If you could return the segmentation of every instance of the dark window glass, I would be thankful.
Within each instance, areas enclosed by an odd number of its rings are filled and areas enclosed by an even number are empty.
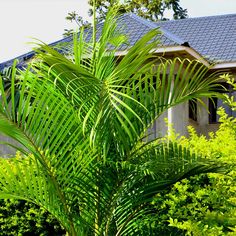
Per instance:
[[[219,117],[217,113],[217,110],[221,107],[223,107],[224,108],[226,113],[230,116],[236,117],[236,111],[233,111],[228,105],[223,103],[222,99],[216,98],[211,98],[213,99],[209,99],[209,123],[215,123],[219,122]],[[236,99],[236,91],[233,91],[232,87],[230,85],[226,84],[221,84],[228,90],[224,90],[221,88],[219,88],[219,92],[224,93],[231,97],[232,95],[234,98],[235,101]]]
[[[189,101],[189,118],[195,121],[197,121],[197,100],[195,99],[193,99]]]

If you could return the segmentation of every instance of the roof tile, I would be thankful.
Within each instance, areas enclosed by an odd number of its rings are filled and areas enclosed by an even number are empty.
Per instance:
[[[159,27],[162,32],[160,39],[162,46],[174,46],[188,43],[191,47],[204,57],[211,61],[232,62],[236,61],[236,14],[213,16],[166,21],[160,21],[155,23],[139,17],[132,13],[128,13],[119,17],[117,22],[118,30],[120,30],[129,37],[129,45],[122,45],[120,50],[125,50],[130,46],[134,45],[139,39],[152,29]],[[65,48],[67,51],[72,49],[72,37],[68,37],[50,44],[52,46],[63,45],[68,44]],[[27,60],[35,55],[33,51],[15,58],[19,61],[20,66],[24,65]],[[12,65],[14,59],[0,64],[0,72],[4,67]],[[98,30],[97,37],[101,36],[102,22],[98,26]],[[87,39],[91,38],[91,31],[87,33]]]
[[[189,43],[190,46],[200,53],[204,57],[208,56],[211,61],[215,61],[230,62],[236,61],[236,14],[232,14],[228,15],[224,15],[203,17],[193,18],[178,20],[164,21],[156,23],[157,26],[160,26],[170,31]]]

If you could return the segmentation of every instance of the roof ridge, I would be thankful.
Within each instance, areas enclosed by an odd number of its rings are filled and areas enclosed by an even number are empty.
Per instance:
[[[167,30],[162,27],[160,27],[160,29],[166,37],[175,42],[178,44],[182,45],[184,44],[188,44],[188,42],[183,40],[178,36],[172,33],[168,30]]]
[[[185,44],[189,44],[187,42],[181,39],[181,38],[167,30],[162,27],[159,27],[161,32],[162,32],[164,36],[165,36],[172,41],[176,43],[181,45]],[[157,25],[153,22],[136,15],[137,14],[131,13],[127,13],[127,15],[128,15],[132,18],[147,26],[152,29],[156,29],[157,27]],[[124,15],[126,15],[125,13]]]
[[[132,18],[147,26],[152,29],[153,29],[157,28],[155,23],[146,19],[136,15],[137,14],[131,13],[127,13],[123,15],[128,15]]]
[[[163,21],[160,20],[155,22],[155,24],[163,23],[167,22],[180,21],[193,20],[198,19],[213,18],[225,17],[229,17],[236,16],[236,13],[231,13],[233,14],[224,14],[218,15],[204,16],[192,17],[180,19],[174,19]]]

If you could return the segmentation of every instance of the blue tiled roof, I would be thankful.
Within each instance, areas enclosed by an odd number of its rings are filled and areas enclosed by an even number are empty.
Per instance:
[[[178,20],[164,21],[156,23],[156,26],[159,26],[169,31],[178,36],[189,43],[192,48],[193,48],[203,56],[207,58],[211,61],[218,62],[236,62],[236,14],[231,14],[229,15],[223,15],[203,17],[193,18]]]
[[[7,61],[0,64],[0,71],[1,71],[5,68],[3,67],[8,67],[12,65],[15,59],[16,60],[18,61],[18,67],[22,67],[25,63],[25,61],[26,61],[34,56],[35,54],[32,50],[31,52],[21,55],[13,59]]]
[[[23,67],[25,65],[26,61],[27,61],[32,58],[35,54],[35,52],[33,51],[26,53],[15,58],[9,60],[2,63],[0,63],[0,71],[1,71],[5,68],[3,67],[8,67],[12,65],[14,61],[15,60],[19,61],[18,62],[17,66],[19,67]],[[62,43],[67,43],[72,41],[72,37],[67,37],[60,40],[59,40],[48,45],[52,46],[56,46]]]
[[[127,36],[128,38],[128,43],[123,45],[119,48],[120,51],[125,50],[132,46],[147,33],[152,29],[158,28],[157,27],[155,23],[142,18],[131,13],[129,13],[120,16],[117,21],[117,28],[119,32]],[[174,45],[180,45],[185,43],[184,41],[167,30],[166,29],[162,29],[159,27],[162,32],[162,36],[159,38],[157,38],[161,41],[161,45],[165,46]],[[55,45],[58,43],[62,43],[69,42],[69,45],[67,45],[67,49],[68,48],[72,47],[72,44],[71,39],[66,38],[56,42],[52,44]],[[100,37],[103,24],[99,23],[97,29],[97,33],[96,37],[98,38]],[[85,32],[86,38],[87,40],[91,39],[92,30],[88,30]]]
[[[221,62],[229,62],[236,61],[236,14],[202,17],[168,21],[152,22],[137,16],[131,13],[127,13],[119,17],[117,23],[120,30],[128,36],[129,44],[122,45],[120,49],[121,51],[127,49],[135,43],[150,30],[158,27],[162,33],[160,40],[161,46],[175,46],[182,45],[189,46],[189,45],[201,55],[210,61]],[[28,53],[17,57],[20,66],[24,64],[29,59],[34,56],[34,52],[30,52]],[[59,44],[67,43],[67,49],[70,49],[72,45],[72,37],[68,37],[50,44],[51,46],[55,46]],[[7,66],[10,66],[13,62],[14,59],[0,64],[0,70]],[[101,34],[102,24],[98,24],[98,29],[97,38]],[[88,38],[91,38],[91,32],[87,31]]]
[[[147,33],[150,29],[154,29],[158,26],[153,22],[147,20],[136,15],[131,13],[132,14],[127,14],[123,15],[122,20],[124,21],[123,26],[124,24],[127,28],[127,33],[129,36],[131,44],[132,45],[139,39]],[[161,41],[161,45],[163,46],[167,46],[180,45],[185,43],[186,42],[176,35],[172,34],[172,32],[159,26],[158,25],[159,30],[163,33],[160,39]]]

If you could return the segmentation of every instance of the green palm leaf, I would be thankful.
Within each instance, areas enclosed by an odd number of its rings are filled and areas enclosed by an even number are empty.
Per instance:
[[[26,70],[20,71],[14,67],[9,88],[4,90],[4,79],[0,80],[1,99],[0,104],[0,132],[18,142],[14,147],[25,155],[20,159],[0,160],[3,168],[0,174],[0,198],[13,197],[31,201],[43,207],[53,214],[71,235],[139,235],[150,234],[149,229],[140,229],[137,222],[154,213],[150,204],[155,194],[183,178],[196,174],[220,170],[217,164],[209,162],[173,143],[164,143],[158,140],[144,142],[144,137],[148,135],[147,129],[161,114],[171,107],[194,98],[199,99],[218,95],[214,91],[219,77],[215,74],[210,74],[208,69],[196,61],[183,60],[179,59],[167,60],[157,57],[154,52],[158,45],[156,38],[159,34],[159,30],[153,30],[140,40],[122,57],[116,57],[116,51],[127,40],[116,31],[115,17],[111,10],[103,27],[101,35],[96,42],[90,42],[85,32],[74,38],[73,55],[62,55],[56,50],[40,42],[36,59]]]

